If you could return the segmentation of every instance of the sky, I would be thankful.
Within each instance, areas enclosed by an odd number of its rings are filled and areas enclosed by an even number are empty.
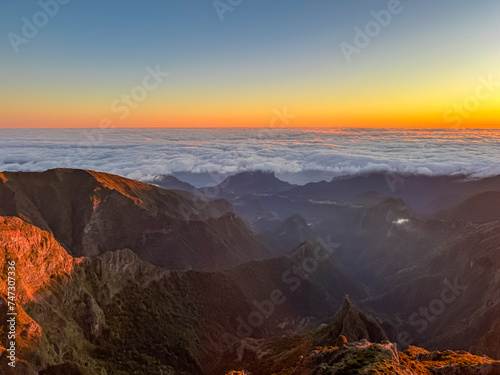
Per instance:
[[[22,128],[195,127],[384,127],[499,128],[500,121],[500,51],[498,47],[500,4],[497,0],[348,0],[251,0],[119,0],[50,0],[32,1],[4,0],[0,5],[0,128]]]

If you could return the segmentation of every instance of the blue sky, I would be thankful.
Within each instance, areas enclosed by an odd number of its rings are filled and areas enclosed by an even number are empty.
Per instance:
[[[232,121],[239,126],[240,117],[257,111],[262,118],[270,106],[288,103],[303,114],[302,119],[314,125],[337,124],[350,116],[347,111],[366,108],[372,117],[377,115],[366,102],[376,88],[387,101],[393,96],[398,107],[406,110],[402,120],[419,109],[407,102],[399,103],[401,97],[412,96],[398,81],[409,79],[408,85],[417,85],[415,95],[419,102],[435,81],[435,91],[442,91],[443,107],[465,94],[478,75],[497,73],[499,24],[500,2],[492,0],[400,1],[403,12],[392,16],[391,21],[349,65],[338,45],[343,42],[353,44],[354,27],[362,28],[374,18],[369,12],[385,10],[391,1],[263,0],[244,0],[231,11],[224,13],[222,22],[210,0],[88,1],[70,0],[66,5],[59,5],[59,12],[26,44],[19,45],[19,52],[15,53],[9,41],[8,33],[22,35],[23,17],[31,18],[42,9],[37,1],[4,0],[0,6],[0,44],[2,80],[6,89],[0,98],[14,108],[4,113],[6,119],[21,124],[34,122],[32,117],[40,117],[40,126],[69,120],[67,115],[56,116],[59,107],[71,108],[79,125],[87,120],[84,109],[96,116],[105,111],[113,97],[128,89],[143,76],[145,67],[160,64],[172,74],[169,86],[155,93],[149,112],[137,112],[132,120],[141,125],[150,120],[157,124],[172,118],[182,122],[183,111],[201,109],[209,124],[220,118],[223,126]],[[32,116],[19,112],[19,100],[25,100],[24,106],[33,107]],[[162,105],[172,113],[164,119],[159,113]],[[240,115],[222,107],[228,101]],[[447,91],[455,81],[458,85],[454,92]]]

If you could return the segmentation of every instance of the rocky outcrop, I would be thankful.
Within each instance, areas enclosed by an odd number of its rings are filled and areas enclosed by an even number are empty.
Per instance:
[[[34,300],[36,294],[45,288],[56,280],[61,281],[68,277],[81,259],[76,259],[70,256],[55,239],[51,233],[40,229],[16,217],[0,217],[0,269],[7,271],[10,262],[14,262],[16,285],[16,301],[21,304]],[[7,279],[9,275],[6,271],[0,274],[2,281],[0,288],[0,294],[7,296]]]
[[[313,375],[358,374],[365,373],[403,375],[494,375],[499,374],[500,362],[489,359],[491,358],[475,356],[465,352],[455,352],[451,351],[441,352],[428,352],[424,349],[413,347],[402,353],[398,352],[396,344],[387,341],[382,343],[374,343],[364,340],[359,342],[349,343],[343,347],[324,347],[315,349],[307,356],[302,357],[292,371],[287,373],[291,375]]]
[[[376,320],[376,319],[360,311],[356,306],[350,296],[346,296],[341,307],[335,315],[330,323],[326,327],[322,327],[316,334],[315,341],[318,345],[337,345],[339,336],[345,338],[347,342],[351,342],[358,341],[362,339],[366,339],[372,342],[381,342],[389,339],[384,330]]]
[[[484,356],[476,356],[464,351],[453,351],[449,350],[428,352],[427,350],[413,346],[409,346],[404,352],[400,353],[401,362],[409,369],[418,374],[459,375],[493,375],[500,374],[500,361],[495,361],[488,357]]]
[[[13,340],[7,340],[7,334],[11,329],[7,319],[11,319],[13,315],[6,315],[10,313],[15,314],[15,338],[16,358],[28,358],[35,347],[41,345],[43,332],[41,325],[27,313],[26,306],[31,303],[35,303],[44,298],[55,285],[63,284],[68,280],[76,265],[80,263],[82,259],[75,259],[67,254],[67,253],[54,238],[52,234],[27,223],[17,217],[0,217],[0,282],[0,335],[4,344]],[[0,368],[8,369],[6,347],[0,346],[0,350],[3,354],[0,358]],[[29,364],[21,362],[17,369],[18,373],[30,374],[33,370]]]
[[[290,373],[290,375],[318,375],[351,374],[365,373],[384,374],[411,375],[416,374],[410,371],[401,363],[396,345],[390,342],[380,343],[371,343],[365,340],[358,342],[350,343],[341,348],[335,347],[326,347],[315,349],[307,356],[301,358],[295,367]]]

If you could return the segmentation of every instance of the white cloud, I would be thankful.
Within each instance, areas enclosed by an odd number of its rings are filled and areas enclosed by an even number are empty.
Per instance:
[[[409,219],[401,218],[395,221],[393,221],[393,224],[401,225],[409,222]]]
[[[478,177],[500,174],[500,165],[497,161],[500,139],[500,131],[488,131],[488,142],[464,143],[460,133],[453,130],[447,131],[447,143],[438,143],[436,139],[443,136],[443,131],[436,132],[436,137],[430,130],[424,138],[416,131],[406,130],[403,137],[394,132],[355,130],[328,132],[303,131],[291,129],[191,130],[169,129],[62,130],[2,129],[0,133],[0,170],[23,171],[40,171],[58,167],[92,169],[116,174],[140,180],[150,180],[156,176],[180,172],[209,173],[234,173],[248,170],[261,169],[287,175],[296,173],[316,171],[336,176],[372,172],[417,173],[429,175],[463,173]]]

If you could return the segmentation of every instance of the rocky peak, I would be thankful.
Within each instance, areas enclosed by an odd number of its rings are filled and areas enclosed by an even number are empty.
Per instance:
[[[318,332],[317,343],[323,345],[335,345],[338,341],[339,336],[344,336],[348,342],[353,342],[365,339],[374,342],[380,342],[388,340],[386,333],[377,321],[372,317],[360,311],[355,304],[349,295],[346,295],[341,306],[329,324]]]

